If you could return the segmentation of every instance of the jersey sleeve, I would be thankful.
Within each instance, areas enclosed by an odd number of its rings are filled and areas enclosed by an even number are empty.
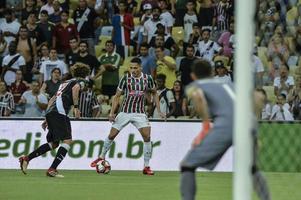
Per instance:
[[[148,75],[148,88],[151,89],[155,89],[155,84],[153,79],[151,75]]]
[[[121,80],[119,82],[118,86],[118,90],[122,91],[126,89],[126,76],[127,75],[123,76]]]

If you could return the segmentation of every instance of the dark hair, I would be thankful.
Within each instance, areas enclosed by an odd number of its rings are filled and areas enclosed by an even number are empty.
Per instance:
[[[162,46],[156,46],[155,49],[159,48],[163,51],[164,51],[164,47]]]
[[[189,48],[193,48],[191,49],[195,50],[194,46],[191,44],[189,44],[186,48],[186,49]]]
[[[64,13],[68,15],[69,15],[69,11],[65,9],[61,11],[60,15],[62,15]]]
[[[140,65],[141,65],[141,59],[137,57],[135,57],[131,59],[131,63],[136,63]]]
[[[105,44],[105,45],[109,44],[113,44],[113,46],[115,46],[115,42],[112,40],[107,40]]]
[[[282,93],[278,95],[282,97],[285,99],[286,99],[286,94]]]
[[[282,65],[286,67],[289,72],[290,68],[288,64],[286,63],[282,63]]]
[[[175,83],[179,83],[181,89],[180,90],[180,95],[183,96],[184,94],[184,88],[182,82],[180,80],[176,80],[175,82],[174,80],[173,86]],[[172,91],[175,96],[175,92],[173,88]]]
[[[82,44],[86,44],[87,47],[89,47],[88,42],[86,41],[81,40],[79,43],[79,47],[81,43]]]
[[[61,69],[56,67],[55,69],[54,67],[51,71],[51,75],[55,70],[58,70],[60,73],[61,75]]]
[[[76,37],[72,37],[68,39],[70,40],[68,41],[74,40],[78,41],[78,38]]]
[[[267,96],[266,91],[265,90],[261,88],[257,88],[255,91],[262,93],[266,98]]]
[[[44,14],[48,16],[49,15],[47,10],[42,10],[40,13],[41,15]]]
[[[5,15],[11,15],[15,12],[11,9],[9,8],[6,8],[3,13],[5,17]]]
[[[162,74],[158,74],[156,77],[156,79],[157,79],[165,81],[166,79],[166,75]]]
[[[209,28],[204,28],[203,30],[202,28],[201,34],[202,34],[207,31],[210,35],[211,31]]]
[[[19,28],[19,32],[21,29],[26,29],[27,32],[28,30],[27,26],[23,25],[22,24]]]
[[[195,74],[198,79],[202,78],[206,78],[211,76],[212,72],[212,67],[209,61],[202,59],[198,59],[194,61],[191,67],[191,72]]]
[[[90,67],[87,65],[83,63],[77,62],[69,69],[71,69],[71,73],[73,77],[80,78],[86,78],[90,73]]]
[[[140,48],[143,47],[149,48],[149,47],[148,43],[144,42],[142,44],[141,42]]]

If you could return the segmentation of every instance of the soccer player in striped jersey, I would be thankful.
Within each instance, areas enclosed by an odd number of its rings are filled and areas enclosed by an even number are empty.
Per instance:
[[[79,93],[84,89],[86,84],[85,77],[90,74],[90,68],[86,65],[81,63],[77,63],[71,67],[71,72],[74,78],[70,80],[63,82],[60,86],[56,94],[49,101],[46,113],[46,118],[42,124],[42,128],[45,130],[48,127],[47,142],[39,147],[27,156],[23,156],[19,158],[21,171],[25,174],[29,163],[31,160],[49,151],[58,147],[61,140],[62,142],[59,148],[52,164],[48,170],[47,169],[46,175],[50,177],[64,177],[58,173],[57,168],[62,161],[65,157],[69,149],[72,142],[71,126],[70,121],[68,114],[72,105],[74,108],[74,116],[79,119],[80,115],[80,112],[78,108],[79,102]]]
[[[109,115],[109,120],[113,122],[111,130],[109,136],[105,140],[104,145],[102,149],[101,155],[95,160],[91,163],[91,167],[95,167],[98,162],[105,159],[105,155],[109,150],[115,138],[118,134],[127,124],[131,123],[138,129],[142,136],[144,141],[144,146],[143,150],[144,154],[144,165],[143,174],[148,175],[154,175],[154,173],[151,169],[149,165],[149,161],[151,157],[152,150],[150,133],[151,129],[147,116],[145,113],[145,95],[147,91],[151,91],[160,115],[163,119],[166,115],[162,113],[160,109],[159,99],[156,90],[153,78],[149,75],[142,73],[141,60],[136,57],[131,60],[130,69],[130,73],[126,74],[120,81],[115,95],[112,100],[112,107],[111,111]],[[119,100],[122,93],[125,96],[122,103],[120,107],[120,111],[116,117],[115,113],[118,106]]]

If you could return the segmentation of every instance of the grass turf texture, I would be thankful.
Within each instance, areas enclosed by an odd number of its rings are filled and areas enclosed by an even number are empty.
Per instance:
[[[156,175],[151,177],[142,175],[140,171],[113,171],[108,175],[99,175],[94,171],[77,171],[65,170],[59,171],[66,177],[62,179],[58,178],[50,178],[45,176],[45,170],[29,170],[28,175],[24,175],[18,170],[0,170],[0,199],[3,200],[56,200],[60,199],[85,200],[105,199],[112,200],[173,200],[180,199],[179,186],[179,172],[157,172]],[[232,173],[215,173],[203,172],[197,174],[197,182],[198,186],[197,199],[206,200],[230,200],[232,196]],[[266,173],[271,191],[273,200],[298,200],[301,196],[301,173]],[[252,200],[257,200],[254,196]]]

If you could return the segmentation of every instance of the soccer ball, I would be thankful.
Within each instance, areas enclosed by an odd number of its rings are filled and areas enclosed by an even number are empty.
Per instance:
[[[106,160],[102,160],[98,162],[96,166],[96,172],[99,174],[107,174],[111,171],[111,167],[110,163]]]

